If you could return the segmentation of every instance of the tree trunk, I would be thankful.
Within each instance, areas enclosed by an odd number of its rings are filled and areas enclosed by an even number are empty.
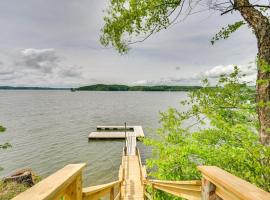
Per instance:
[[[258,72],[256,86],[257,95],[256,99],[257,103],[257,108],[260,127],[259,131],[261,143],[267,146],[270,146],[270,24],[268,18],[263,15],[260,11],[256,9],[250,4],[248,0],[235,0],[235,9],[237,9],[245,20],[253,29],[255,33],[257,39],[258,53],[258,57],[257,66]]]

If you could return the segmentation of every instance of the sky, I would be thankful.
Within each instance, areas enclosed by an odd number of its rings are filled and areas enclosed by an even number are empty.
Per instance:
[[[193,15],[171,27],[154,35],[144,42],[133,45],[128,55],[120,55],[114,48],[105,48],[99,43],[100,31],[104,23],[103,21],[104,11],[109,5],[109,0],[9,0],[0,2],[0,25],[1,29],[0,38],[0,85],[21,86],[66,87],[75,87],[97,83],[112,84],[145,85],[167,84],[172,85],[198,85],[203,77],[214,79],[223,73],[228,73],[232,71],[234,65],[238,65],[241,70],[247,74],[246,80],[255,82],[256,70],[254,63],[257,52],[255,37],[250,29],[243,27],[226,40],[218,41],[215,45],[211,45],[210,40],[222,27],[241,19],[238,13],[222,15],[207,11]]]

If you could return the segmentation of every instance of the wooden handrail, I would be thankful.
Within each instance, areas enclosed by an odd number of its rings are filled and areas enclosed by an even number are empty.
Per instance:
[[[246,181],[227,172],[217,167],[213,166],[199,166],[198,168],[201,172],[203,177],[202,184],[202,195],[203,199],[210,198],[215,195],[225,200],[270,200],[270,193],[267,192]]]
[[[113,182],[112,182],[105,184],[94,186],[83,188],[83,196],[88,196],[106,189],[111,188],[118,185],[118,184],[122,182],[120,181],[115,181]]]
[[[191,200],[201,200],[201,181],[196,180],[194,181],[172,181],[152,180],[148,180],[145,182],[147,186],[148,185],[152,186],[153,191],[154,190],[157,189],[173,195],[179,197],[180,197]],[[147,198],[154,198],[148,193],[145,194]]]
[[[115,181],[110,183],[94,186],[89,187],[85,188],[83,188],[82,193],[83,200],[86,200],[99,199],[100,197],[104,197],[105,195],[110,194],[110,199],[112,200],[120,198],[120,189],[121,183],[122,181],[118,180],[120,181]],[[118,191],[116,195],[114,194],[114,190],[116,186],[118,189]]]
[[[139,149],[136,147],[136,153],[138,157],[140,168],[140,174],[142,183],[143,185],[147,177],[146,171],[146,167],[142,165],[142,163]]]
[[[146,168],[142,164],[139,150],[136,149],[137,158],[139,163],[141,180],[144,187],[143,193],[148,199],[152,199],[155,195],[155,190],[160,190],[175,196],[184,198],[190,200],[270,200],[270,193],[267,192],[244,180],[237,177],[215,166],[199,166],[198,168],[202,175],[202,181],[198,180],[184,181],[151,180],[146,179]],[[12,200],[68,200],[87,200],[98,199],[107,195],[109,195],[110,200],[122,199],[121,189],[125,175],[124,176],[125,153],[123,149],[123,154],[122,163],[119,169],[119,180],[110,183],[84,188],[82,190],[82,171],[86,164],[70,164],[61,169],[24,192],[13,198]],[[152,194],[150,194],[145,190],[145,186],[148,186],[152,188]]]
[[[62,198],[71,199],[82,200],[82,171],[86,164],[69,164],[55,173],[38,183],[24,192],[20,194],[11,200],[58,200]]]

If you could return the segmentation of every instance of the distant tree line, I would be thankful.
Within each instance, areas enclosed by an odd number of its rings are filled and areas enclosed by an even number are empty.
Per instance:
[[[187,91],[196,90],[201,88],[201,86],[169,86],[165,85],[151,86],[135,86],[119,85],[115,84],[111,85],[101,84],[97,84],[93,85],[85,86],[74,89],[71,90],[74,91],[116,91]]]

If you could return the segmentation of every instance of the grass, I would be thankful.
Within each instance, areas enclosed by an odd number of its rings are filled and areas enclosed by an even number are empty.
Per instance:
[[[14,182],[5,182],[1,180],[0,183],[0,200],[9,200],[11,199],[22,192],[28,189],[28,186],[26,185],[21,183],[21,184]]]
[[[9,200],[16,196],[22,192],[23,192],[29,188],[30,187],[23,183],[9,182],[5,182],[2,180],[0,180],[0,200]],[[32,177],[35,184],[41,180],[42,179],[38,176],[34,174],[33,173]]]

